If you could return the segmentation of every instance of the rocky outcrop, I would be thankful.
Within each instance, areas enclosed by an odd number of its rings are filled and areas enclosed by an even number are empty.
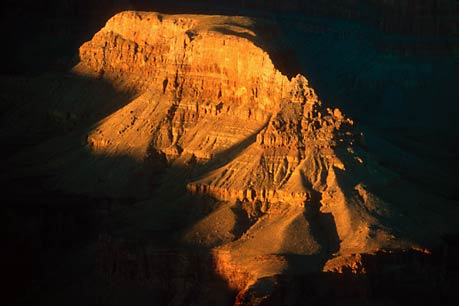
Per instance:
[[[170,186],[194,197],[207,196],[219,201],[250,203],[246,207],[265,207],[253,216],[244,208],[242,213],[252,217],[252,227],[244,229],[252,234],[241,237],[231,234],[220,236],[226,242],[236,239],[238,243],[228,244],[227,249],[235,254],[246,252],[259,239],[260,245],[265,245],[266,228],[276,228],[282,236],[253,254],[261,255],[265,252],[282,252],[288,249],[295,254],[328,256],[331,249],[344,254],[366,252],[386,247],[413,245],[419,235],[414,228],[399,231],[390,218],[403,209],[381,197],[381,190],[386,190],[398,176],[380,165],[365,152],[361,134],[354,130],[353,122],[338,109],[328,109],[319,99],[304,76],[299,75],[289,79],[278,70],[267,52],[260,48],[268,35],[269,21],[237,17],[178,15],[128,11],[115,16],[89,41],[80,48],[80,62],[72,71],[76,75],[100,79],[110,83],[121,92],[131,93],[132,100],[87,130],[84,153],[66,156],[64,162],[72,160],[77,164],[93,164],[94,157],[104,161],[87,171],[93,175],[83,175],[83,170],[68,169],[62,180],[54,182],[60,188],[77,192],[97,190],[130,196],[150,184]],[[306,234],[300,239],[292,238],[299,228]],[[132,161],[122,165],[117,161],[127,157]],[[210,240],[206,244],[216,246],[218,242]],[[112,162],[104,160],[107,156],[113,158]],[[185,237],[198,237],[192,233]]]
[[[193,197],[206,196],[221,201],[246,204],[241,212],[215,210],[215,218],[210,216],[199,226],[193,227],[183,236],[191,243],[218,246],[227,256],[252,273],[250,287],[258,279],[274,275],[285,268],[282,257],[259,262],[257,256],[288,252],[303,256],[316,256],[325,261],[334,252],[344,255],[375,251],[385,248],[416,246],[417,235],[411,229],[401,229],[391,221],[401,208],[381,197],[381,190],[385,190],[398,177],[379,165],[364,151],[362,135],[354,130],[353,122],[337,109],[328,109],[319,99],[304,76],[299,75],[290,79],[277,70],[269,55],[259,46],[266,35],[254,20],[241,17],[170,15],[130,11],[116,15],[88,42],[80,48],[81,61],[72,71],[77,74],[106,80],[125,90],[137,93],[134,100],[97,124],[87,137],[87,148],[99,156],[130,155],[136,160],[144,160],[156,156],[166,156],[169,167],[188,173],[179,179],[172,173],[165,175],[163,183],[184,186]],[[247,214],[251,220],[240,236],[232,229],[229,234],[214,234],[212,228],[229,231],[217,221],[224,215],[236,220],[239,214]],[[226,280],[232,279],[233,272],[226,268],[220,271]],[[327,267],[340,270],[339,259],[328,263]],[[259,212],[251,216],[249,209],[253,211],[259,208]],[[351,270],[357,261],[350,263]]]
[[[263,303],[276,290],[278,274],[307,274],[325,271],[363,273],[365,269],[361,255],[387,249],[407,249],[430,243],[455,226],[456,222],[444,222],[440,213],[434,216],[426,205],[435,201],[437,209],[448,208],[449,201],[413,187],[395,172],[384,167],[367,151],[363,137],[353,121],[336,108],[329,108],[321,101],[304,75],[290,77],[283,74],[272,54],[263,49],[267,39],[277,39],[271,19],[193,15],[168,15],[159,13],[127,11],[116,15],[89,41],[80,47],[80,61],[72,70],[72,80],[55,90],[53,107],[70,110],[48,112],[55,121],[70,121],[76,126],[86,112],[98,114],[91,123],[75,127],[69,137],[57,137],[19,156],[17,160],[33,160],[33,173],[53,174],[46,187],[77,193],[115,197],[141,198],[145,200],[128,209],[114,212],[115,225],[127,223],[135,229],[120,229],[121,236],[132,234],[168,242],[164,248],[125,247],[109,240],[99,242],[98,269],[109,279],[135,280],[156,286],[168,279],[160,293],[167,302],[174,291],[183,292],[172,304],[185,304],[199,284],[223,280],[230,289],[238,291],[237,304]],[[105,89],[84,91],[89,78],[96,84],[110,84],[116,92],[105,101],[97,99]],[[76,100],[59,99],[76,79],[82,82],[70,87]],[[186,280],[195,268],[197,281]],[[72,107],[85,110],[73,116]],[[425,202],[411,200],[416,197]]]
[[[311,198],[308,191],[303,186],[302,179],[306,179],[311,186],[319,180],[299,169],[313,169],[318,167],[310,164],[315,160],[321,163],[321,156],[330,155],[335,147],[354,141],[351,129],[352,121],[344,117],[338,109],[332,110],[323,107],[303,76],[298,76],[290,80],[275,69],[267,53],[255,46],[249,39],[238,37],[237,33],[250,35],[250,20],[242,18],[230,19],[212,17],[166,16],[150,13],[127,12],[116,16],[107,23],[106,27],[80,49],[81,63],[74,68],[75,73],[102,77],[139,91],[148,91],[148,97],[144,94],[132,103],[103,122],[87,139],[94,150],[111,152],[124,150],[124,139],[129,139],[130,150],[138,149],[139,155],[150,147],[163,152],[178,163],[191,156],[201,160],[210,160],[239,143],[245,142],[242,153],[233,163],[213,172],[210,177],[188,184],[188,190],[193,193],[206,193],[223,200],[251,200],[272,201],[290,199],[300,204]],[[112,122],[121,120],[122,127],[112,130]],[[204,129],[216,132],[203,134]],[[241,170],[241,163],[245,164],[245,170]],[[224,34],[231,30],[233,35]]]
[[[250,20],[243,18],[221,18],[213,17],[169,16],[152,13],[127,12],[116,16],[107,23],[106,27],[80,49],[81,63],[74,68],[75,73],[102,77],[145,94],[114,115],[126,117],[126,125],[116,131],[103,128],[111,122],[107,119],[98,129],[98,134],[89,134],[88,141],[98,147],[103,147],[110,142],[110,138],[133,138],[132,132],[148,133],[148,137],[142,137],[144,150],[150,145],[172,156],[182,152],[200,159],[208,159],[231,146],[262,127],[272,112],[279,108],[281,99],[289,94],[288,79],[275,69],[267,54],[251,42]],[[216,124],[220,124],[219,137],[204,132]],[[194,139],[206,137],[206,142],[197,143]],[[235,125],[216,122],[240,121]]]
[[[243,17],[170,16],[153,13],[127,12],[111,18],[104,28],[90,41],[80,48],[81,63],[74,68],[75,72],[83,74],[99,74],[108,79],[122,79],[126,81],[136,82],[136,88],[141,89],[143,84],[167,96],[175,98],[177,102],[193,99],[197,114],[205,113],[214,114],[231,111],[225,103],[250,104],[255,110],[274,107],[270,100],[278,100],[287,95],[287,79],[276,70],[267,53],[250,42],[256,35],[250,29],[253,21]],[[211,101],[219,105],[201,105]],[[251,113],[254,119],[264,120]],[[250,117],[247,113],[242,117]]]
[[[296,89],[292,91],[290,98],[284,99],[280,111],[275,113],[263,129],[256,135],[256,139],[249,145],[237,159],[196,182],[188,184],[187,189],[193,193],[207,193],[222,200],[233,200],[266,201],[270,202],[285,201],[302,205],[307,201],[311,200],[311,188],[324,183],[318,176],[321,171],[315,163],[322,164],[335,163],[339,167],[343,167],[338,160],[333,158],[333,149],[353,141],[352,121],[343,117],[338,109],[332,110],[323,108],[304,77],[300,76],[292,80]]]

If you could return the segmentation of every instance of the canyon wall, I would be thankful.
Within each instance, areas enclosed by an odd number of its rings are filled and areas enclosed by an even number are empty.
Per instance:
[[[299,75],[290,80],[276,69],[267,54],[253,43],[250,20],[238,17],[230,19],[212,17],[182,16],[170,16],[153,13],[126,12],[113,17],[93,39],[80,48],[81,61],[73,70],[76,74],[101,78],[142,93],[134,101],[105,119],[87,136],[88,147],[97,155],[118,155],[129,154],[140,160],[146,159],[153,150],[166,155],[170,164],[176,167],[190,167],[195,170],[197,179],[187,183],[187,190],[193,194],[206,194],[223,201],[245,200],[271,202],[287,202],[301,206],[312,199],[311,192],[322,191],[326,185],[326,172],[333,167],[346,168],[335,153],[336,148],[353,145],[357,138],[352,131],[353,122],[341,114],[338,109],[332,110],[323,106],[305,78]]]
[[[201,283],[210,285],[219,279],[232,292],[239,291],[236,302],[242,305],[262,304],[264,298],[277,293],[283,275],[311,275],[325,273],[363,273],[369,266],[364,265],[365,254],[396,250],[424,250],[427,246],[438,245],[444,234],[457,229],[457,203],[436,190],[424,188],[383,163],[369,151],[364,135],[350,118],[341,111],[322,102],[304,75],[287,75],[279,68],[287,59],[275,52],[282,48],[282,31],[271,31],[279,25],[273,18],[230,17],[213,15],[170,15],[152,12],[125,11],[114,16],[89,40],[80,47],[78,61],[69,74],[31,78],[29,82],[8,82],[7,88],[40,90],[50,88],[47,98],[34,106],[37,97],[22,105],[12,104],[8,122],[13,124],[32,105],[34,121],[22,123],[31,134],[45,113],[56,120],[57,135],[12,157],[9,163],[23,166],[13,171],[13,178],[25,176],[43,177],[43,188],[94,197],[137,199],[135,204],[113,210],[112,229],[120,238],[114,242],[110,238],[97,242],[97,269],[111,281],[118,279],[158,285],[168,279],[161,291],[168,298],[179,292],[175,305],[186,304]],[[138,235],[151,243],[125,247],[121,241]],[[379,151],[400,154],[393,147],[378,139]],[[24,102],[33,95],[33,90],[16,100]]]
[[[220,201],[243,202],[267,204],[267,210],[258,217],[253,236],[264,240],[265,222],[266,228],[279,226],[279,232],[288,233],[290,226],[301,226],[308,233],[315,222],[315,214],[332,215],[331,225],[325,225],[330,234],[339,236],[339,248],[342,254],[365,252],[386,247],[415,245],[420,236],[413,224],[398,233],[398,226],[389,217],[401,209],[396,200],[386,201],[380,192],[399,180],[396,174],[380,165],[365,150],[362,135],[354,130],[353,122],[337,109],[330,109],[322,104],[304,76],[289,78],[276,69],[268,53],[259,47],[264,39],[277,37],[265,32],[270,29],[268,21],[238,17],[176,15],[128,11],[117,15],[110,19],[102,30],[80,48],[80,63],[74,67],[73,74],[106,80],[120,88],[135,93],[132,101],[99,122],[86,135],[86,149],[96,156],[131,156],[134,160],[143,161],[165,156],[170,169],[185,171],[186,175],[179,179],[172,171],[165,175],[162,183],[185,187],[192,196],[206,195]],[[331,238],[314,237],[312,229],[311,236],[305,235],[305,249],[297,245],[291,249],[302,254],[320,253],[337,247],[328,245]],[[240,254],[252,248],[253,241],[244,238],[226,246],[231,251]],[[289,237],[280,235],[278,242],[259,252],[281,252],[284,245],[290,247]],[[84,183],[98,186],[97,182],[86,179]],[[312,215],[303,221],[302,213]]]

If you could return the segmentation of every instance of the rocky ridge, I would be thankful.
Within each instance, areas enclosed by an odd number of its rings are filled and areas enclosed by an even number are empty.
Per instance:
[[[289,79],[276,69],[267,53],[257,46],[257,29],[253,20],[240,17],[165,15],[155,13],[125,12],[112,18],[100,32],[80,49],[81,62],[73,69],[75,73],[109,80],[120,86],[132,88],[140,94],[134,101],[105,119],[88,135],[87,142],[94,154],[109,155],[130,154],[139,159],[148,158],[152,151],[167,158],[170,167],[192,169],[185,186],[191,194],[209,196],[220,201],[248,204],[253,224],[240,239],[211,235],[204,239],[197,229],[214,228],[215,223],[194,227],[183,237],[193,243],[217,246],[229,251],[238,263],[245,262],[255,279],[274,273],[284,265],[271,261],[253,267],[251,256],[285,253],[327,256],[332,251],[342,255],[403,246],[416,245],[411,231],[399,235],[397,226],[388,221],[398,208],[382,199],[374,190],[388,186],[397,180],[397,175],[377,165],[362,148],[362,137],[353,129],[353,122],[336,109],[327,109],[308,85],[307,79],[300,75]],[[322,217],[319,234],[313,229]]]
[[[358,254],[397,249],[421,249],[455,226],[439,215],[433,215],[427,204],[435,200],[437,210],[448,209],[453,202],[417,189],[394,172],[379,164],[366,150],[364,138],[353,122],[338,109],[327,108],[302,75],[289,78],[276,67],[269,53],[263,49],[266,39],[273,38],[268,21],[237,17],[165,14],[127,11],[116,15],[89,41],[80,47],[80,61],[73,69],[71,78],[81,81],[61,84],[63,89],[55,89],[56,102],[70,89],[75,93],[75,100],[50,105],[61,109],[55,116],[78,123],[79,115],[59,116],[78,106],[96,112],[99,108],[92,96],[78,95],[90,79],[110,85],[123,95],[124,103],[118,103],[117,95],[111,96],[107,104],[115,104],[114,111],[89,126],[76,127],[67,137],[57,137],[18,155],[15,160],[34,160],[31,172],[54,176],[48,182],[48,187],[69,192],[95,196],[128,197],[144,199],[131,211],[118,213],[149,239],[165,234],[176,244],[208,249],[215,272],[226,280],[231,288],[239,291],[238,301],[247,300],[249,295],[256,294],[276,275],[328,271],[344,271],[349,267],[355,273],[363,273]],[[102,248],[101,267],[110,267],[119,252],[110,245]],[[207,211],[192,217],[194,209]],[[103,95],[105,88],[92,91]],[[422,201],[409,200],[421,197]]]
[[[308,85],[307,79],[300,75],[289,80],[275,68],[267,53],[257,47],[248,39],[241,37],[234,33],[250,33],[250,29],[244,28],[252,22],[244,18],[229,19],[213,17],[202,17],[198,19],[187,16],[176,18],[154,14],[128,12],[116,16],[107,23],[106,27],[80,49],[81,62],[73,69],[78,74],[104,78],[142,93],[133,103],[104,120],[87,138],[88,144],[97,152],[107,152],[113,154],[127,150],[145,154],[152,148],[166,155],[172,164],[188,163],[194,160],[206,162],[239,144],[244,143],[240,156],[225,167],[224,172],[214,171],[208,177],[188,184],[188,191],[209,193],[223,200],[272,200],[277,189],[281,194],[280,199],[289,193],[298,196],[301,203],[309,197],[301,187],[301,178],[305,176],[309,185],[313,186],[318,179],[307,173],[301,173],[300,168],[314,169],[318,167],[307,163],[321,163],[322,156],[332,155],[334,147],[352,144],[355,140],[352,130],[353,121],[344,117],[338,109],[331,110],[324,107],[313,90]],[[244,178],[239,175],[241,168],[246,168],[248,176]],[[113,130],[114,120],[120,127]],[[292,185],[292,190],[281,188]],[[253,160],[255,164],[250,165],[247,160]],[[230,35],[221,32],[232,30]],[[339,168],[343,168],[340,162],[336,159]]]

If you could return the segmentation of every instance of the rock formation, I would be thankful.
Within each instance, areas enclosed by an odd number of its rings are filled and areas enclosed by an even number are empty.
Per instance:
[[[283,65],[263,48],[269,39],[277,40],[270,20],[239,17],[192,15],[171,15],[149,12],[127,11],[113,16],[95,36],[79,48],[79,60],[68,79],[36,79],[33,86],[52,85],[46,115],[36,118],[51,118],[61,126],[69,126],[69,132],[58,135],[12,158],[15,163],[30,161],[14,175],[40,174],[47,177],[47,188],[97,197],[143,199],[132,209],[118,212],[118,217],[134,227],[133,231],[151,242],[154,252],[142,250],[131,256],[129,251],[104,240],[100,245],[98,267],[107,275],[161,282],[161,277],[151,276],[159,271],[174,274],[170,284],[184,290],[174,303],[180,305],[185,303],[196,284],[184,284],[183,277],[194,264],[198,270],[207,265],[233,289],[238,291],[237,304],[261,304],[275,289],[275,277],[297,274],[350,271],[357,274],[365,271],[362,254],[405,249],[421,250],[432,245],[444,234],[456,230],[457,209],[452,209],[454,201],[421,189],[378,162],[366,148],[364,136],[354,122],[337,108],[330,108],[320,100],[304,75],[288,77],[275,65]],[[166,258],[181,258],[173,247],[206,249],[206,257],[198,253],[187,256],[174,269]],[[430,203],[435,203],[435,211],[449,211],[449,216],[431,213]],[[122,228],[117,234],[123,237],[133,234]],[[100,84],[116,89],[113,95],[105,95],[109,90]],[[42,123],[37,119],[31,127],[39,127]],[[201,276],[210,283],[207,270]]]
[[[99,28],[106,19],[123,10],[158,10],[176,13],[190,12],[201,13],[260,16],[266,15],[267,11],[279,14],[286,13],[304,17],[330,18],[364,24],[389,35],[382,35],[378,38],[380,47],[385,53],[407,55],[458,55],[458,44],[455,38],[458,33],[458,6],[455,0],[434,0],[422,1],[408,0],[398,1],[374,0],[348,0],[339,2],[327,0],[314,1],[300,0],[286,2],[249,0],[239,1],[218,0],[212,1],[207,0],[169,1],[129,0],[103,0],[95,2],[88,0],[68,0],[64,1],[50,0],[38,2],[30,0],[18,0],[16,1],[4,1],[1,5],[2,19],[1,23],[5,40],[11,41],[12,48],[6,48],[10,61],[4,65],[3,70],[11,72],[31,72],[36,73],[44,69],[67,69],[72,62],[76,48]],[[34,39],[21,39],[28,36]]]

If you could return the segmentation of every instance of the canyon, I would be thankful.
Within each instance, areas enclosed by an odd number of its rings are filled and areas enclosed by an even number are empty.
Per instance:
[[[11,217],[4,223],[21,238],[7,242],[23,252],[41,250],[39,262],[51,268],[54,254],[62,265],[43,272],[51,286],[26,284],[43,304],[80,304],[247,305],[302,305],[305,301],[332,304],[339,299],[349,302],[383,303],[385,295],[393,305],[406,301],[404,290],[416,294],[420,305],[454,297],[458,228],[457,165],[452,119],[458,107],[451,104],[447,111],[428,99],[454,101],[457,62],[440,58],[435,60],[414,58],[408,64],[372,42],[375,32],[358,24],[278,15],[253,17],[124,11],[115,15],[90,39],[80,45],[77,61],[70,68],[37,75],[2,75],[2,123],[0,134],[7,145],[1,179],[9,194],[20,198],[4,211]],[[53,289],[55,280],[67,278],[69,268],[76,277],[57,294]],[[395,279],[405,286],[403,290],[390,283]],[[336,53],[347,51],[344,62]],[[80,296],[69,302],[68,296]],[[327,49],[332,39],[336,45]]]

